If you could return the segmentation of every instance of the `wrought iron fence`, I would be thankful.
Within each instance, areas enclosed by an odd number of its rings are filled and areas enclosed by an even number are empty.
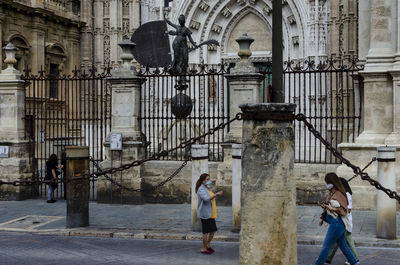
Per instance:
[[[36,75],[26,71],[22,77],[27,84],[25,95],[25,111],[26,139],[31,140],[35,167],[34,178],[42,181],[46,173],[46,162],[51,154],[56,154],[62,164],[63,160],[63,150],[65,146],[89,146],[91,156],[96,161],[102,161],[105,155],[103,145],[106,136],[110,130],[111,122],[111,91],[106,81],[106,77],[110,76],[110,69],[106,68],[105,72],[97,74],[96,69],[92,69],[88,72],[75,69],[71,75],[67,75],[52,71],[48,73],[42,70]],[[64,197],[65,190],[61,182],[54,195],[58,198]],[[96,181],[91,179],[91,200],[96,199]],[[35,195],[42,196],[46,194],[46,185],[39,185]],[[61,170],[61,178],[65,171]]]
[[[171,100],[178,92],[175,88],[179,76],[171,74],[165,69],[156,69],[142,68],[139,74],[148,80],[143,84],[141,94],[141,112],[140,119],[142,131],[144,135],[147,148],[146,156],[148,157],[155,153],[172,148],[189,139],[200,135],[219,124],[228,120],[228,116],[227,100],[228,94],[227,83],[223,75],[228,71],[226,65],[202,65],[192,65],[187,76],[188,84],[188,88],[182,92],[191,98],[193,107],[191,114],[186,119],[179,119],[174,116],[171,111]],[[224,141],[227,130],[225,128],[214,135],[207,136],[202,143],[209,144],[209,157],[210,161],[223,161],[223,150],[221,145]],[[184,160],[189,154],[190,150],[182,149],[178,149],[162,159],[167,160]]]
[[[353,142],[360,132],[361,120],[361,103],[360,90],[362,90],[362,81],[358,73],[363,67],[358,65],[356,60],[336,60],[330,59],[316,64],[312,61],[291,61],[285,62],[284,69],[284,77],[285,101],[297,104],[296,113],[303,113],[307,119],[321,134],[326,139],[336,148],[341,142]],[[294,123],[295,131],[295,161],[299,163],[321,163],[326,164],[341,162],[329,152],[326,149],[319,141],[313,137],[304,124],[297,121]],[[265,79],[261,85],[260,97],[261,102],[268,102],[272,79],[271,62],[268,62],[259,67],[260,71],[265,75]]]

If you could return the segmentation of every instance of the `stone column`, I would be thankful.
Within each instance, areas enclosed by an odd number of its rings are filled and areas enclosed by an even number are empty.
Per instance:
[[[365,72],[361,73],[364,78],[364,129],[361,135],[356,139],[356,143],[363,144],[381,144],[385,143],[385,140],[393,130],[393,90],[392,83],[390,80],[390,76],[387,72],[367,73]]]
[[[378,191],[377,200],[377,217],[376,236],[379,238],[392,239],[396,239],[397,232],[396,211],[397,201],[388,197],[383,191]],[[378,153],[378,181],[386,188],[396,191],[396,175],[395,171],[396,159],[396,147],[377,147]]]
[[[384,143],[385,138],[391,133],[393,127],[392,123],[393,109],[393,85],[389,74],[387,73],[391,70],[396,50],[397,36],[397,1],[385,0],[376,0],[370,2],[371,6],[370,27],[370,48],[366,57],[367,61],[365,68],[361,73],[364,78],[364,132],[358,137],[357,142],[369,144],[373,143],[380,144]]]
[[[198,178],[199,179],[200,175],[204,173],[208,173],[208,144],[202,145],[192,145],[191,153],[192,155],[192,174],[191,197],[191,223],[193,231],[201,231],[201,224],[199,218],[197,217],[197,213],[198,201],[197,194],[195,189]]]
[[[81,8],[80,17],[84,24],[80,29],[81,41],[80,40],[81,45],[80,49],[81,60],[82,66],[87,69],[89,69],[93,63],[93,32],[93,7],[94,9],[93,1],[87,0],[81,0],[80,2]]]
[[[3,62],[9,66],[0,72],[0,146],[8,148],[9,151],[7,157],[0,158],[0,179],[4,181],[16,181],[31,180],[33,175],[32,172],[31,143],[25,139],[25,125],[24,121],[25,109],[25,83],[21,78],[20,72],[13,67],[16,62],[15,53],[17,49],[13,44],[9,43],[3,50],[6,54],[6,58]],[[4,185],[0,187],[0,200],[22,200],[31,198],[33,190],[32,186],[18,186]]]
[[[242,144],[232,144],[232,232],[236,232],[240,231],[240,222],[241,214],[240,216],[241,206],[241,190],[242,168],[241,162],[242,148]]]
[[[366,59],[365,69],[359,73],[364,79],[363,86],[362,103],[363,131],[356,139],[354,143],[341,143],[339,146],[344,157],[348,159],[354,164],[362,167],[371,161],[372,157],[376,156],[376,148],[384,144],[393,143],[396,139],[396,135],[392,135],[393,128],[395,127],[396,114],[394,110],[396,107],[394,102],[397,102],[395,89],[390,73],[393,69],[393,63],[395,59],[398,32],[397,25],[397,1],[385,0],[375,0],[373,1],[360,1],[360,15],[365,14],[359,22],[360,26],[360,34],[364,35],[359,38],[360,54],[362,60],[364,58],[362,53],[368,46],[369,50]],[[376,193],[374,188],[361,180],[355,180],[352,187],[354,193],[353,200],[354,201],[353,208],[358,209],[362,208],[371,209],[376,205]],[[352,170],[343,164],[338,167],[336,172],[339,176],[347,178],[353,174]],[[373,178],[377,178],[377,166],[375,162],[367,169],[367,173]],[[370,31],[367,35],[367,27]]]
[[[238,55],[241,59],[232,70],[230,74],[225,75],[229,83],[230,94],[229,111],[229,118],[232,119],[235,115],[241,111],[239,107],[243,102],[254,103],[260,102],[260,83],[263,78],[262,74],[257,73],[253,63],[248,60],[252,53],[250,49],[251,43],[255,40],[245,34],[236,40],[238,43],[240,48]],[[226,143],[221,145],[224,150],[224,161],[218,165],[218,180],[230,181],[232,177],[231,165],[232,143],[242,143],[242,121],[235,121],[230,124],[229,131],[226,137]],[[228,190],[224,189],[224,193],[223,197],[229,196]],[[232,190],[229,186],[229,192]]]
[[[367,57],[367,63],[365,66],[365,72],[386,71],[389,66],[390,68],[394,59],[394,55],[396,51],[397,37],[397,1],[387,0],[375,0],[370,2],[370,8],[371,12],[370,17],[370,34],[369,49]]]
[[[359,43],[358,41],[359,53],[359,60],[363,63],[365,63],[367,54],[370,47],[369,48],[370,42],[370,18],[371,12],[370,1],[368,0],[366,1],[358,1],[358,35]]]
[[[391,72],[391,73],[393,80],[393,91],[392,102],[393,108],[392,131],[390,135],[385,139],[385,144],[388,145],[400,145],[400,71],[393,71],[395,72]]]
[[[229,104],[230,108],[230,120],[240,111],[239,104],[244,102],[251,103],[256,103],[260,102],[260,83],[263,78],[262,74],[256,72],[256,70],[252,63],[248,59],[252,53],[250,49],[250,45],[255,40],[245,34],[236,40],[239,43],[240,49],[238,53],[241,59],[232,70],[230,74],[225,75],[229,83],[230,95],[230,100]],[[227,141],[241,143],[242,133],[242,121],[236,121],[230,124],[230,130],[227,136]]]
[[[123,158],[122,163],[125,164],[144,157],[144,151],[141,136],[141,130],[138,118],[140,114],[140,94],[141,86],[145,79],[138,76],[136,71],[131,62],[133,55],[129,52],[135,45],[129,42],[123,42],[119,44],[123,48],[122,59],[124,63],[112,72],[112,77],[108,78],[112,91],[112,104],[111,133],[122,133],[122,148]],[[128,170],[124,170],[122,176],[122,185],[132,188],[141,188],[142,184],[142,180],[140,174],[140,167],[133,167]],[[109,134],[104,144],[106,151],[106,160],[101,164],[103,168],[107,168],[111,167],[111,160],[113,160],[113,167],[120,166],[120,158],[118,153],[109,150],[110,144]],[[99,179],[97,189],[98,202],[110,202],[110,182],[103,177]],[[123,191],[123,197],[122,199],[124,203],[141,203],[142,197],[140,193],[136,192]],[[120,201],[120,196],[121,190],[114,185],[112,194],[116,196],[114,201]],[[120,181],[120,176],[118,173],[118,181]]]
[[[273,103],[271,104],[244,104],[240,106],[243,112],[242,174],[241,211],[240,255],[239,264],[264,265],[262,264],[289,265],[297,264],[297,237],[296,202],[296,182],[293,171],[294,165],[294,144],[293,115],[296,108],[296,104]]]
[[[45,36],[46,26],[45,19],[44,19],[40,17],[36,16],[33,18],[32,29],[32,39],[31,44],[32,48],[30,49],[31,53],[31,62],[32,60],[31,69],[32,73],[37,74],[40,69],[41,71],[41,67],[45,68]]]
[[[83,175],[89,172],[89,146],[65,146],[66,151],[67,169],[68,176],[67,174],[67,210],[66,227],[69,228],[82,227],[89,226],[89,206],[90,188],[89,177],[82,178]]]

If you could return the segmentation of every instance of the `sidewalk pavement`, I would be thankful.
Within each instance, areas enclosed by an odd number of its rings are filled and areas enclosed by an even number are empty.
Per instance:
[[[39,234],[73,236],[90,236],[122,238],[200,240],[201,232],[193,232],[191,228],[191,211],[190,204],[153,204],[139,205],[99,204],[95,202],[90,202],[90,226],[83,228],[66,229],[66,201],[60,200],[53,204],[47,204],[45,200],[28,200],[24,201],[0,201],[0,231],[6,231],[25,232]],[[400,240],[387,240],[375,238],[376,220],[376,211],[360,211],[354,210],[353,215],[353,231],[352,236],[357,246],[384,247],[400,248]],[[327,228],[327,224],[319,228],[318,222],[321,209],[317,206],[297,206],[298,244],[315,245],[322,244]],[[218,211],[217,225],[219,229],[214,240],[227,241],[239,241],[239,234],[230,231],[232,218],[231,207],[217,207]],[[398,230],[398,238],[400,238],[400,213],[397,217]]]

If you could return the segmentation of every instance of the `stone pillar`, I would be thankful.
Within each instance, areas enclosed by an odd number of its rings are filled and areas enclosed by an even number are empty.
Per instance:
[[[197,194],[195,189],[197,180],[199,179],[200,175],[204,173],[208,173],[208,145],[204,144],[205,145],[192,145],[191,153],[192,157],[192,174],[191,197],[191,223],[193,231],[201,231],[201,224],[199,218],[197,217],[197,213],[198,201]]]
[[[80,2],[81,8],[80,17],[84,24],[80,29],[81,41],[80,40],[81,45],[80,49],[81,61],[82,66],[86,69],[90,69],[90,68],[93,63],[93,33],[93,10],[94,6],[93,1],[89,0],[81,0]]]
[[[367,63],[365,66],[365,72],[386,71],[389,66],[390,68],[394,59],[394,55],[396,51],[397,43],[397,1],[387,0],[375,0],[370,2],[370,8],[371,12],[370,17],[370,34],[369,49],[367,57]]]
[[[385,0],[375,0],[373,1],[360,1],[360,15],[365,14],[359,22],[360,26],[360,34],[364,35],[359,38],[360,54],[362,60],[364,58],[362,52],[369,47],[364,70],[359,73],[364,78],[362,96],[361,94],[362,102],[363,131],[356,139],[354,143],[341,143],[339,146],[344,157],[348,159],[354,164],[362,167],[371,161],[372,157],[376,156],[376,148],[385,144],[391,144],[397,140],[396,134],[392,133],[396,120],[395,105],[397,102],[395,85],[390,74],[393,70],[394,65],[398,34],[397,23],[397,1]],[[374,187],[358,179],[353,182],[352,187],[353,193],[354,209],[372,209],[376,204],[376,193]],[[353,175],[352,170],[343,164],[338,167],[336,172],[341,177],[347,178]],[[377,178],[377,164],[373,163],[366,171],[372,178]],[[367,35],[367,27],[370,31]]]
[[[378,191],[377,200],[377,217],[376,236],[379,238],[392,239],[396,239],[397,231],[396,215],[396,211],[397,201],[388,197],[383,191]],[[396,175],[395,171],[396,159],[396,147],[378,147],[378,155],[377,159],[378,163],[378,181],[386,188],[396,191]]]
[[[394,71],[396,72],[391,72],[391,73],[393,80],[393,91],[392,102],[393,108],[392,113],[393,111],[392,128],[392,132],[385,140],[385,144],[388,145],[400,145],[400,71]]]
[[[37,16],[36,15],[33,19],[32,26],[32,30],[31,34],[32,38],[30,45],[33,47],[30,49],[31,53],[31,68],[32,73],[38,73],[39,70],[41,70],[41,67],[45,68],[45,39],[46,23],[44,18]]]
[[[241,224],[239,260],[239,264],[264,265],[262,264],[287,265],[297,264],[297,237],[296,202],[296,180],[293,173],[294,163],[294,145],[293,114],[296,108],[295,104],[274,103],[270,104],[244,104],[240,106],[243,112],[243,137],[241,203]]]
[[[0,146],[4,146],[8,148],[9,152],[5,157],[0,158],[0,179],[4,181],[16,181],[31,180],[33,175],[32,172],[31,143],[25,139],[25,124],[24,120],[25,110],[25,83],[21,78],[20,72],[13,67],[16,62],[15,53],[17,49],[13,44],[10,43],[2,49],[6,54],[6,58],[3,62],[9,66],[0,72]],[[32,186],[18,186],[4,185],[0,187],[0,200],[22,200],[31,198],[33,190]]]
[[[242,148],[242,144],[233,144],[232,147],[232,232],[236,232],[240,231],[240,222],[241,214],[240,216],[241,206],[241,190],[242,168],[241,162]]]
[[[240,48],[238,55],[241,59],[232,70],[230,74],[225,75],[229,83],[230,94],[229,109],[229,118],[232,119],[235,115],[241,111],[239,107],[243,102],[254,103],[260,102],[260,83],[263,78],[262,74],[257,73],[253,63],[248,60],[252,53],[250,49],[251,43],[255,40],[245,34],[236,40],[239,44]],[[226,137],[227,142],[222,145],[224,152],[224,161],[218,165],[218,180],[223,180],[227,181],[232,179],[231,162],[232,143],[242,143],[242,121],[235,121],[230,124],[229,131]],[[228,190],[224,190],[223,198],[229,197]],[[229,192],[232,190],[229,187]]]
[[[119,44],[123,48],[122,59],[124,63],[112,72],[112,77],[108,78],[112,91],[112,104],[111,133],[122,133],[122,152],[123,154],[122,165],[144,157],[144,151],[141,136],[141,131],[139,122],[140,108],[140,94],[141,86],[145,79],[138,76],[136,71],[131,62],[134,56],[129,52],[135,45],[129,42],[123,42]],[[140,174],[140,167],[133,167],[122,172],[122,185],[132,188],[141,188],[142,184],[142,180]],[[113,167],[121,166],[119,154],[110,150],[110,135],[108,135],[104,144],[106,151],[106,160],[101,164],[102,168],[107,168],[111,167],[111,161],[113,161]],[[97,192],[98,202],[110,202],[110,192],[111,186],[109,181],[103,177],[98,180]],[[142,198],[141,193],[135,192],[123,191],[123,203],[142,203]],[[113,195],[116,201],[120,202],[120,198],[121,190],[113,184]],[[120,175],[118,174],[118,180],[120,183]],[[114,174],[113,178],[117,178]]]
[[[67,169],[67,181],[66,185],[67,195],[67,210],[66,227],[69,228],[82,227],[89,226],[89,205],[90,189],[89,176],[82,178],[83,175],[89,173],[89,146],[65,146],[66,151]]]
[[[245,34],[236,40],[240,44],[240,49],[238,53],[241,59],[232,70],[230,74],[225,75],[229,83],[230,95],[230,100],[229,104],[230,108],[230,120],[240,111],[239,104],[244,102],[251,103],[256,103],[260,102],[260,83],[263,78],[263,74],[257,73],[253,65],[248,59],[251,55],[250,45],[255,40]],[[241,143],[242,133],[242,121],[236,121],[230,124],[230,130],[227,136],[229,142]]]
[[[364,120],[364,130],[360,136],[356,139],[356,143],[363,144],[381,144],[385,143],[385,140],[393,130],[393,94],[392,83],[390,79],[390,75],[386,72],[378,73],[369,73],[365,72],[361,73],[364,78]]]
[[[358,40],[359,38],[358,46],[359,60],[363,63],[365,63],[367,54],[370,47],[370,19],[371,11],[370,2],[369,0],[367,1],[358,1]]]

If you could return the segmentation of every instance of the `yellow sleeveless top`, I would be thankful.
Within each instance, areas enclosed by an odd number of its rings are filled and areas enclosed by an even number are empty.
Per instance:
[[[217,213],[216,202],[215,198],[213,199],[212,200],[212,214],[210,218],[215,219],[217,218]],[[209,190],[210,197],[211,196],[215,195],[214,194],[213,192]]]

